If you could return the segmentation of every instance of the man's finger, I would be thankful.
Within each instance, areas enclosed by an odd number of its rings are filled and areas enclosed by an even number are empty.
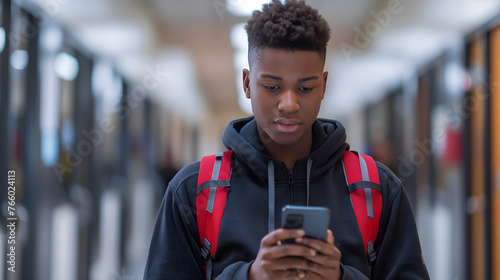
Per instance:
[[[304,236],[306,232],[302,229],[289,229],[279,228],[265,236],[262,240],[262,245],[267,246],[272,246],[277,245],[279,241],[287,239],[292,239]]]
[[[293,280],[297,280],[304,279],[306,275],[307,274],[303,271],[292,269],[284,269],[282,273],[282,277],[279,279]]]
[[[293,257],[299,257],[298,259],[310,258],[315,256],[317,254],[316,250],[312,249],[309,247],[298,244],[286,244],[282,246],[275,247],[271,250],[273,251],[271,254],[273,258],[283,258],[288,256]]]
[[[329,228],[327,231],[327,243],[331,244],[332,246],[334,243],[334,237],[332,232]]]
[[[334,243],[334,238],[332,233],[330,229],[327,232],[327,238],[326,242],[318,239],[303,237],[297,238],[296,241],[297,243],[305,245],[310,247],[321,253],[329,255],[333,253]]]
[[[332,253],[333,252],[333,248],[334,246],[324,241],[318,240],[320,239],[309,238],[305,237],[307,238],[300,238],[296,239],[297,244],[303,245],[309,247],[313,249],[319,253],[328,255]]]

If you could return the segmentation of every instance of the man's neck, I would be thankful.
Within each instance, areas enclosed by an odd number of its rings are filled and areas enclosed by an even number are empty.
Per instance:
[[[306,134],[300,139],[295,143],[291,145],[280,145],[279,143],[272,141],[261,141],[263,142],[268,154],[273,158],[284,162],[288,169],[292,169],[296,161],[306,156],[310,153],[312,144],[312,132]]]

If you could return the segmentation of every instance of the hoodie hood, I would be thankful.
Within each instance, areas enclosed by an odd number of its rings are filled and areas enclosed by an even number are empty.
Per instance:
[[[250,168],[264,182],[268,181],[269,161],[274,164],[276,171],[275,180],[277,184],[283,180],[288,180],[288,171],[285,164],[281,161],[274,159],[267,155],[265,148],[258,135],[256,119],[252,116],[247,118],[234,120],[227,125],[222,137],[222,141],[226,148],[233,150],[236,156]],[[313,140],[310,154],[306,157],[298,160],[294,166],[294,173],[296,177],[306,179],[306,170],[310,169],[309,179],[313,181],[332,168],[335,163],[341,158],[343,151],[349,148],[348,144],[345,142],[346,138],[345,130],[341,123],[335,120],[321,119],[317,119],[313,124]]]

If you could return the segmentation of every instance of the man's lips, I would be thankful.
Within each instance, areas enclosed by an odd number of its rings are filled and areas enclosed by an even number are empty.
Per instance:
[[[300,124],[300,121],[296,119],[283,118],[279,118],[275,120],[275,123],[279,124],[288,125],[295,125]]]
[[[286,133],[291,133],[296,131],[301,123],[299,120],[295,119],[283,118],[279,118],[274,121],[279,131]]]

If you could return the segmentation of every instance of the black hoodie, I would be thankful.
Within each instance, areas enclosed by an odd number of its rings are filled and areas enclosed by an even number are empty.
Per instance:
[[[231,180],[219,236],[218,245],[213,261],[213,271],[215,279],[246,279],[250,265],[257,255],[262,237],[280,226],[282,207],[288,204],[297,205],[324,206],[331,210],[330,228],[335,238],[335,245],[342,252],[341,265],[344,279],[429,279],[423,259],[413,214],[406,195],[399,179],[383,165],[377,163],[383,195],[383,207],[378,236],[375,245],[377,259],[370,269],[361,235],[352,207],[340,159],[344,150],[349,148],[343,126],[337,121],[318,119],[313,125],[313,143],[310,155],[297,161],[292,169],[287,169],[285,164],[268,156],[258,136],[256,121],[252,117],[233,121],[225,129],[222,139],[225,146],[234,151]],[[203,267],[198,230],[196,223],[196,191],[199,162],[185,166],[169,184],[157,218],[143,279],[204,279]],[[274,203],[268,199],[270,192],[275,194]],[[270,173],[275,176],[272,182],[268,180]]]

